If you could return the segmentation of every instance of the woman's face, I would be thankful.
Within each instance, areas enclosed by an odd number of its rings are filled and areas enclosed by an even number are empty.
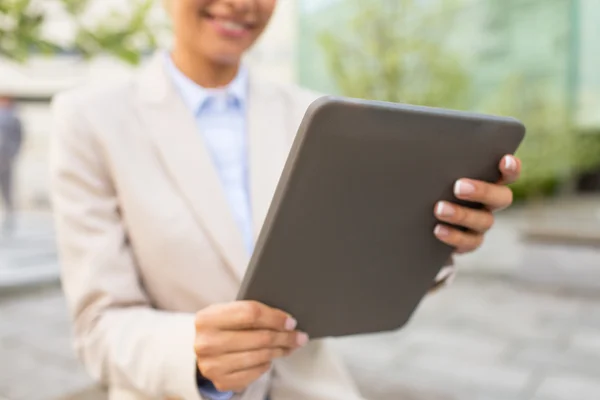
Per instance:
[[[233,64],[238,62],[245,51],[249,49],[264,30],[272,15],[277,0],[170,0],[176,44],[180,49],[195,56],[204,57],[213,62],[223,64]]]

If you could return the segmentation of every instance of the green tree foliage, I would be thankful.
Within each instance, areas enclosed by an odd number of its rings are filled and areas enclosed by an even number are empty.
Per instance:
[[[355,0],[348,5],[354,7],[353,15],[344,27],[334,26],[335,31],[326,31],[320,35],[319,40],[325,52],[327,65],[338,88],[345,96],[441,107],[464,108],[469,96],[469,77],[456,54],[444,47],[438,36],[452,23],[452,1],[441,1],[441,8],[423,6],[416,0],[383,0],[371,1]]]
[[[555,191],[560,182],[565,182],[579,165],[583,166],[583,159],[577,157],[576,145],[577,135],[576,131],[570,122],[565,100],[550,90],[549,85],[540,84],[536,85],[528,81],[520,75],[515,75],[510,77],[501,85],[496,93],[490,95],[488,102],[482,107],[482,111],[499,115],[512,116],[521,120],[527,128],[527,136],[517,153],[524,163],[521,179],[514,187],[519,197],[529,197],[549,194]]]
[[[91,4],[91,0],[57,0],[68,14],[75,26],[76,32],[72,42],[67,44],[57,43],[45,37],[43,28],[47,18],[48,3],[52,0],[0,0],[0,55],[21,62],[26,61],[31,54],[38,53],[50,54],[60,51],[74,51],[87,58],[103,53],[110,54],[129,63],[139,63],[142,53],[156,47],[156,37],[153,27],[148,23],[151,10],[154,4],[154,0],[127,0],[132,4],[129,12],[114,11],[91,26],[83,24],[84,16]]]
[[[523,121],[527,128],[527,136],[517,154],[524,162],[521,180],[513,186],[517,197],[537,197],[554,193],[580,173],[597,167],[600,163],[600,136],[596,134],[585,134],[580,132],[572,122],[572,117],[569,113],[566,101],[550,89],[550,85],[541,83],[536,85],[528,81],[521,76],[516,75],[511,77],[501,86],[501,90],[493,96],[483,110],[495,114],[513,116]]]
[[[567,100],[554,89],[553,81],[535,84],[516,72],[487,93],[484,101],[473,99],[472,83],[461,55],[445,47],[445,37],[453,28],[454,16],[458,9],[453,1],[437,0],[433,7],[431,1],[417,0],[353,0],[341,0],[354,6],[352,16],[344,26],[335,26],[335,32],[324,31],[320,36],[320,43],[324,51],[331,78],[342,94],[352,97],[457,109],[472,109],[482,112],[517,117],[525,123],[528,134],[518,153],[524,164],[522,179],[513,186],[516,196],[521,198],[553,193],[558,186],[572,178],[575,173],[587,170],[600,164],[600,135],[583,136],[577,132],[568,111]]]

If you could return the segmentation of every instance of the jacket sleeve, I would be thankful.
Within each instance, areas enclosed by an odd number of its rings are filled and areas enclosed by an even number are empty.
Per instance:
[[[103,153],[103,148],[77,108],[80,103],[68,94],[58,96],[53,103],[55,129],[51,147],[51,174],[52,196],[61,265],[62,282],[74,327],[75,348],[87,370],[93,378],[114,388],[133,390],[152,398],[164,398],[201,399],[196,380],[194,345],[194,314],[166,312],[153,309],[140,283],[135,260],[120,216],[119,203]]]

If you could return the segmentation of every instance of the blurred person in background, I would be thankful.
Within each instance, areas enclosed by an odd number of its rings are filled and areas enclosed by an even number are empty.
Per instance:
[[[18,114],[14,100],[8,96],[0,96],[0,188],[4,210],[4,214],[2,224],[2,230],[4,234],[11,234],[14,228],[14,222],[13,175],[14,167],[23,139],[22,125]]]
[[[327,340],[311,340],[297,329],[293,316],[259,303],[234,301],[257,235],[262,224],[294,136],[308,105],[319,96],[297,87],[274,83],[247,68],[241,58],[266,28],[276,5],[276,0],[173,0],[165,2],[174,24],[174,43],[171,51],[159,51],[151,62],[131,80],[106,86],[79,88],[56,97],[53,106],[57,125],[52,146],[52,189],[64,289],[73,320],[76,349],[92,377],[108,385],[110,399],[148,399],[152,398],[273,400],[362,399],[355,382]],[[513,193],[504,185],[518,178],[521,161],[506,155],[499,166],[505,180],[497,185],[465,179],[456,184],[457,197],[486,204],[486,210],[475,211],[448,203],[438,204],[434,211],[441,222],[433,234],[462,253],[476,250],[493,223],[492,212],[510,206]],[[440,285],[454,275],[453,267],[443,267],[434,286]],[[468,227],[466,232],[453,229],[443,222]]]

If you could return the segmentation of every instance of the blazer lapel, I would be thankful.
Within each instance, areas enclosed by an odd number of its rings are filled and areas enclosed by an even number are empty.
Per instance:
[[[168,173],[199,222],[205,229],[209,237],[236,279],[240,281],[246,268],[248,259],[245,249],[242,234],[234,219],[215,167],[199,132],[194,117],[185,105],[173,86],[166,72],[164,65],[163,54],[159,54],[141,74],[139,84],[139,110],[142,116],[141,120],[154,143],[159,157]]]
[[[251,194],[253,214],[254,232],[257,238],[262,227],[287,157],[290,145],[289,137],[293,137],[288,130],[294,129],[286,118],[286,110],[280,93],[267,83],[263,82],[255,74],[250,74],[250,79],[248,119],[248,128],[250,152],[250,168]]]

